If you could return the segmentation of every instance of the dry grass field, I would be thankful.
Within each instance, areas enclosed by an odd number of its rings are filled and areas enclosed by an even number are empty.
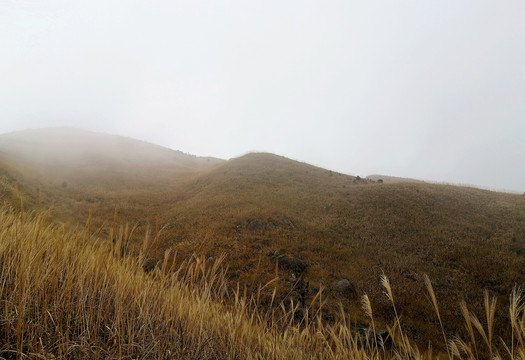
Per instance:
[[[407,357],[432,356],[428,349],[452,356],[457,350],[464,357],[525,358],[523,305],[517,289],[525,280],[525,196],[454,186],[402,181],[379,183],[333,172],[271,154],[250,154],[227,161],[210,158],[199,158],[133,140],[56,128],[49,133],[0,135],[0,193],[4,210],[1,221],[2,301],[3,357],[77,358],[290,358]],[[372,329],[391,333],[396,345],[385,350],[363,334]],[[73,136],[77,140],[63,144],[58,139]],[[430,293],[425,274],[433,281]]]

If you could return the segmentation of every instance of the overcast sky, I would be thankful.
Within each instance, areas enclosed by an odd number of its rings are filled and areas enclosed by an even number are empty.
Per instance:
[[[472,184],[499,189],[525,191],[525,0],[376,1],[132,1],[128,0],[52,1],[0,1],[0,133],[29,128],[67,125],[138,138],[194,154],[230,158],[251,151],[267,151],[353,175],[382,174],[431,180]]]

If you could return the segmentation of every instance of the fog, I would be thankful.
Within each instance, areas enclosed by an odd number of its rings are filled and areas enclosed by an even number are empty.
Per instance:
[[[15,160],[34,165],[38,168],[44,167],[53,171],[76,171],[88,169],[105,171],[109,170],[118,172],[124,170],[130,171],[148,168],[155,169],[155,174],[162,168],[170,168],[175,171],[193,170],[199,169],[199,165],[211,165],[216,164],[218,159],[208,158],[200,158],[164,147],[130,138],[65,127],[19,131],[0,135],[0,154]],[[96,171],[99,177],[101,171]]]
[[[171,1],[0,1],[0,133],[51,126],[70,126],[133,137],[197,155],[230,158],[251,151],[267,151],[352,175],[383,174],[525,192],[525,10],[524,1],[329,1],[260,1],[187,2]]]

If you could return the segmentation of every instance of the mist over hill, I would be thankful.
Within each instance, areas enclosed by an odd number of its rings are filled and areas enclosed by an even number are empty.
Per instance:
[[[28,162],[36,165],[56,168],[73,168],[94,167],[115,168],[138,167],[142,168],[153,167],[178,167],[182,169],[190,169],[220,163],[220,159],[209,157],[198,157],[139,140],[113,135],[99,133],[67,127],[27,130],[0,135],[0,155],[11,157],[19,161]]]

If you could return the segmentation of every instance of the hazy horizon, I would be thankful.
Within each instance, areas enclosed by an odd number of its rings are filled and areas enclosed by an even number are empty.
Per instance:
[[[443,2],[421,1],[408,3],[376,2],[240,2],[130,2],[0,1],[0,44],[5,51],[0,59],[0,133],[35,128],[67,126],[139,139],[199,156],[211,156],[227,159],[253,151],[269,152],[347,174],[366,176],[375,174],[470,185],[499,190],[525,191],[525,4],[521,1],[489,2],[447,1]]]

